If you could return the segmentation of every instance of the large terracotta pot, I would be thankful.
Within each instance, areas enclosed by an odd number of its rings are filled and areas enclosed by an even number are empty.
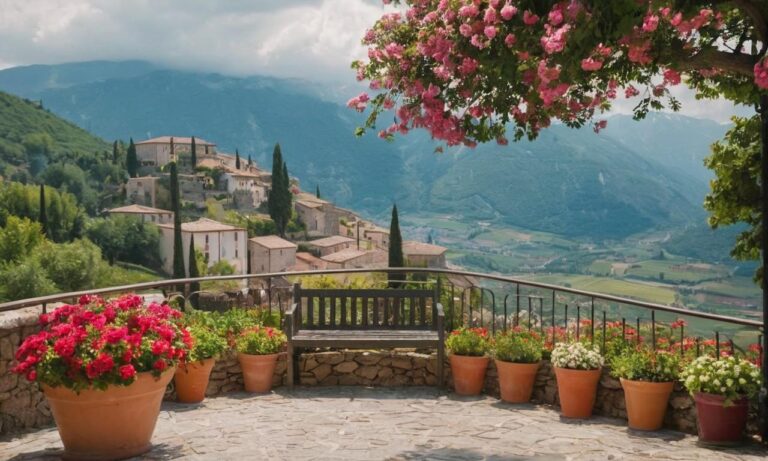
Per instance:
[[[149,372],[139,373],[135,382],[128,386],[110,386],[105,390],[82,390],[79,394],[61,386],[54,388],[45,385],[41,386],[47,399],[65,449],[64,459],[101,460],[122,459],[139,455],[152,449],[150,441],[153,433],[166,387],[174,375],[173,369],[168,369],[157,379]]]
[[[510,403],[525,403],[530,401],[536,376],[539,366],[539,362],[530,364],[526,363],[517,363],[495,360],[498,375],[500,394],[502,400]]]
[[[624,391],[629,427],[633,429],[651,431],[661,428],[670,396],[674,386],[674,382],[653,382],[629,380],[621,378],[620,382]]]
[[[462,395],[477,395],[481,393],[483,387],[486,371],[489,361],[489,357],[484,356],[480,357],[468,356],[464,356],[452,354],[450,357],[451,370],[454,383],[455,393]]]
[[[742,398],[734,401],[728,406],[724,405],[725,397],[718,395],[698,392],[694,394],[697,413],[698,438],[703,443],[728,445],[737,444],[742,441],[748,415],[748,398]]]
[[[186,364],[182,364],[177,368],[174,379],[177,396],[177,401],[184,403],[198,403],[203,401],[205,397],[205,393],[208,385],[211,372],[215,363],[214,357],[200,361]]]
[[[274,372],[279,354],[257,355],[238,353],[238,359],[243,373],[244,385],[246,392],[265,393],[271,391]]]
[[[596,396],[597,387],[601,373],[601,369],[591,370],[579,370],[554,367],[557,383],[562,416],[569,418],[579,418],[583,419],[591,416]]]

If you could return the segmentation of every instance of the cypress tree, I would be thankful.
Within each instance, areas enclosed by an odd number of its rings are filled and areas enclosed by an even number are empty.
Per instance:
[[[45,188],[44,184],[40,184],[39,203],[39,218],[38,220],[41,226],[41,229],[44,236],[48,237],[48,223],[46,206],[45,193]]]
[[[196,141],[194,135],[191,139],[191,158],[190,156],[191,167],[193,171],[196,166],[197,161],[196,150]]]
[[[280,205],[280,209],[283,219],[283,229],[281,235],[284,236],[286,228],[292,217],[292,195],[290,185],[290,181],[287,168],[287,164],[283,161],[282,184]]]
[[[183,258],[183,247],[182,238],[181,219],[180,198],[178,176],[177,167],[175,162],[170,162],[170,190],[172,210],[174,213],[174,240],[173,263],[173,278],[184,278],[186,273]],[[178,289],[183,289],[183,287]]]
[[[252,159],[250,153],[248,156],[248,165],[250,168],[253,164]]]
[[[174,139],[172,136],[170,139],[170,160],[171,162],[175,162],[175,158],[174,156],[175,150]]]
[[[138,170],[139,168],[139,164],[136,152],[136,148],[131,137],[129,144],[127,152],[126,163],[126,167],[129,177],[133,178],[137,177]]]
[[[190,243],[188,259],[188,263],[189,267],[188,270],[189,278],[195,278],[200,276],[198,270],[195,250],[194,241],[194,234],[191,235]],[[200,287],[200,282],[191,282],[190,285],[190,293],[199,292],[201,288]]]
[[[240,170],[241,168],[241,163],[239,153],[239,152],[236,148],[236,158],[235,163],[236,169]]]
[[[398,213],[396,205],[394,205],[392,211],[390,230],[388,261],[388,267],[405,267],[402,245],[402,238],[399,225]],[[404,279],[405,281],[405,274],[398,272],[389,274],[390,280],[389,284],[390,288],[397,288],[401,286]]]
[[[117,165],[119,156],[118,149],[118,142],[116,139],[113,143],[112,158],[112,163]]]
[[[319,186],[318,184],[316,187],[316,198],[320,199],[321,197]]]
[[[282,214],[280,211],[281,191],[283,187],[282,184],[283,180],[282,176],[283,170],[283,164],[281,151],[279,143],[275,145],[273,152],[272,179],[272,184],[268,199],[268,208],[270,217],[272,218],[279,233],[283,235],[284,226],[282,222]]]

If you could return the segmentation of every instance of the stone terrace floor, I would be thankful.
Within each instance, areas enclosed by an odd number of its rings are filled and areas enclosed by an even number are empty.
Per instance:
[[[331,387],[327,388],[300,388],[290,391],[282,388],[268,395],[231,394],[206,400],[203,404],[190,406],[169,402],[164,403],[153,440],[155,450],[140,459],[228,460],[232,459],[271,460],[562,460],[654,459],[659,460],[765,460],[768,452],[756,445],[717,451],[697,446],[695,437],[671,431],[644,433],[629,431],[622,420],[598,417],[585,421],[564,421],[554,409],[545,406],[504,404],[491,397],[461,397],[431,388],[374,389],[358,387]],[[55,427],[0,440],[0,460],[56,460],[61,453],[61,446]]]

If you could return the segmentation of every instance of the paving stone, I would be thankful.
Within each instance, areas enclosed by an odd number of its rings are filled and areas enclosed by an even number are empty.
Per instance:
[[[334,386],[288,389],[280,388],[267,395],[253,395],[240,392],[207,400],[193,407],[173,402],[164,402],[153,439],[154,450],[139,459],[186,459],[219,461],[227,459],[354,460],[486,460],[490,461],[533,460],[626,460],[644,459],[665,460],[766,460],[768,451],[756,445],[717,451],[698,446],[696,437],[668,430],[646,433],[628,430],[625,421],[606,417],[596,417],[583,421],[564,420],[549,406],[504,404],[489,396],[461,397],[431,388],[371,388]],[[56,430],[49,428],[25,434],[0,438],[0,459],[35,460],[56,460],[62,455],[62,447]]]

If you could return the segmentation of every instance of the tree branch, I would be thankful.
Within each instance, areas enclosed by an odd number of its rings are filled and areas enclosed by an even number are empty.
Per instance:
[[[759,54],[761,56],[765,53],[768,46],[768,24],[765,17],[763,9],[751,0],[734,0],[734,4],[748,16],[752,21],[756,34],[756,38],[763,44]]]
[[[746,76],[752,78],[754,75],[753,67],[759,58],[753,55],[743,54],[736,52],[732,53],[720,50],[714,46],[706,48],[693,55],[690,52],[683,49],[682,45],[676,44],[669,48],[671,57],[675,62],[680,70],[689,71],[694,71],[706,69],[716,68]]]

